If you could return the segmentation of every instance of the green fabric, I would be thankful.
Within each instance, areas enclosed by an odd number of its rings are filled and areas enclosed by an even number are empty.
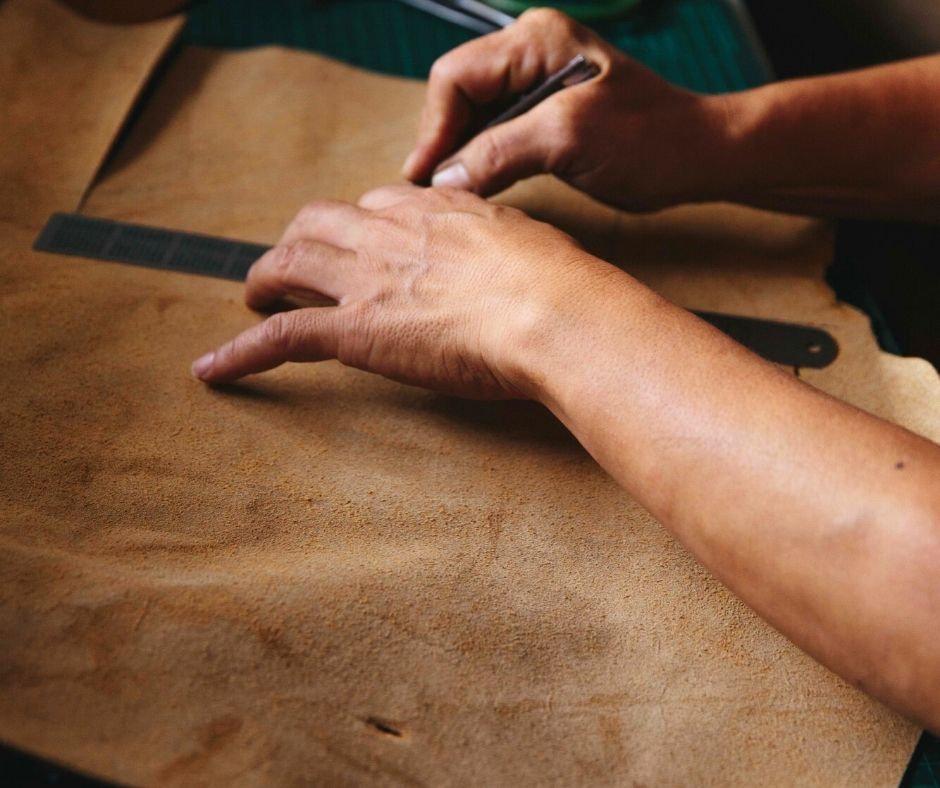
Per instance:
[[[925,733],[922,737],[914,753],[910,763],[901,782],[901,788],[940,788],[940,739]]]
[[[259,0],[205,0],[193,6],[183,41],[201,45],[240,48],[272,43],[316,51],[378,72],[425,78],[432,64],[442,53],[474,37],[469,31],[392,0],[334,0],[326,3],[307,0],[281,0],[272,3]],[[743,32],[732,7],[722,0],[674,0],[670,2],[647,3],[623,17],[596,23],[595,28],[611,41],[672,81],[697,91],[715,93],[742,89],[764,83],[770,77],[761,59]]]
[[[621,14],[632,9],[641,0],[575,0],[561,1],[545,0],[541,2],[534,0],[484,0],[493,6],[508,13],[518,14],[532,7],[546,6],[555,8],[575,18],[583,20],[602,19]]]
[[[184,43],[231,48],[276,44],[316,51],[371,70],[417,78],[426,77],[433,61],[443,53],[473,37],[468,31],[392,0],[204,0],[193,4],[183,36]],[[609,40],[673,82],[699,92],[718,93],[739,90],[766,83],[771,77],[762,56],[730,1],[721,0],[646,0],[634,11],[619,18],[596,22],[593,26]],[[940,739],[924,734],[901,782],[902,788],[940,788]],[[851,285],[843,282],[838,294],[872,311],[871,298],[849,292]]]

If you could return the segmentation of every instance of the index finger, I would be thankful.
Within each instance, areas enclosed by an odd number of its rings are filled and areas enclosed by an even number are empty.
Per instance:
[[[276,314],[263,322],[246,330],[214,351],[206,354],[193,362],[192,371],[194,376],[208,383],[227,383],[247,375],[271,369],[289,361],[320,361],[336,357],[342,332],[343,307],[317,307]]]

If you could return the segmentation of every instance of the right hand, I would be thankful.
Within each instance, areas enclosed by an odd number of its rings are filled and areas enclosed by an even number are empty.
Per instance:
[[[716,197],[716,181],[723,169],[720,154],[727,136],[727,113],[720,98],[703,96],[673,86],[563,14],[546,8],[525,12],[514,25],[498,32],[472,41],[442,56],[432,68],[416,146],[402,170],[411,181],[466,189],[488,197],[521,179],[541,173],[552,173],[595,198],[627,210],[653,210],[680,202]],[[496,114],[493,107],[531,89],[580,53],[600,67],[600,74],[590,81],[560,91],[521,116],[469,138]]]

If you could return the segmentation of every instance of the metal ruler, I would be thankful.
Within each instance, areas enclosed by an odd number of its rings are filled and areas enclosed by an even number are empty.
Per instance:
[[[133,224],[70,213],[54,213],[33,244],[33,250],[130,264],[169,271],[210,276],[238,281],[244,280],[252,263],[271,247],[263,245],[206,235]],[[828,332],[812,326],[716,313],[697,311],[697,315],[764,358],[776,363],[792,367],[824,368],[834,361],[838,353],[838,344]]]
[[[244,280],[252,263],[268,250],[268,246],[199,234],[94,218],[72,213],[53,213],[33,245],[33,250],[125,263],[157,269],[204,275],[240,281]]]

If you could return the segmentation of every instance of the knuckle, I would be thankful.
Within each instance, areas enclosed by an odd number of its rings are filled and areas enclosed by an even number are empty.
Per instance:
[[[467,195],[466,191],[455,187],[447,186],[437,186],[427,190],[427,194],[424,198],[424,202],[427,203],[426,208],[446,210],[461,202],[463,197]]]
[[[451,187],[436,188],[439,203],[437,212],[440,217],[433,217],[427,212],[421,217],[425,220],[423,224],[428,230],[432,230],[434,226],[433,222],[434,218],[439,218],[443,222],[451,223],[468,214],[480,214],[488,203],[475,192]]]
[[[301,244],[297,242],[279,245],[276,249],[272,261],[272,267],[274,276],[280,284],[288,284],[292,283],[296,275],[297,269],[297,263],[300,252]]]
[[[303,205],[297,214],[294,221],[296,223],[305,223],[311,219],[316,217],[323,209],[323,201],[314,200]]]
[[[402,205],[412,213],[419,214],[426,211],[446,209],[453,201],[454,196],[459,193],[459,190],[444,186],[432,186],[415,195]]]
[[[294,344],[293,320],[290,313],[278,313],[268,318],[263,325],[263,339],[266,345],[273,349],[279,356],[288,357]]]
[[[369,347],[373,341],[373,306],[367,299],[343,308],[339,316],[339,330],[340,340],[337,346],[337,357],[340,362],[352,366],[363,366],[367,363],[363,355],[363,349]]]
[[[556,9],[547,7],[540,7],[527,10],[519,17],[519,21],[523,21],[536,27],[545,28],[564,33],[571,32],[576,28],[576,24],[573,19],[569,16]]]
[[[491,172],[500,170],[507,163],[509,154],[505,143],[500,134],[492,133],[479,138],[480,152],[480,157],[483,165],[486,170]]]
[[[515,222],[528,217],[520,209],[507,205],[495,203],[487,203],[487,209],[491,218],[496,221],[503,222]]]
[[[375,308],[376,296],[361,300],[349,306],[344,313],[347,328],[353,335],[360,335],[366,333],[372,318],[372,313]]]
[[[378,201],[381,201],[389,190],[389,187],[383,186],[373,188],[361,195],[357,202],[360,207],[366,207]]]
[[[461,55],[459,50],[453,50],[434,61],[429,73],[429,79],[434,82],[441,82],[446,83],[455,81],[460,70],[460,63]]]
[[[285,277],[285,270],[287,266],[287,258],[290,245],[286,244],[278,244],[272,251],[269,260],[269,269],[272,276],[281,282]]]
[[[575,152],[583,129],[583,114],[570,102],[561,102],[556,112],[549,116],[547,132],[552,142],[552,147],[558,156],[568,158]]]

